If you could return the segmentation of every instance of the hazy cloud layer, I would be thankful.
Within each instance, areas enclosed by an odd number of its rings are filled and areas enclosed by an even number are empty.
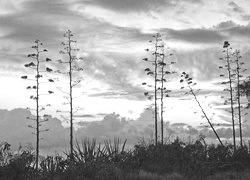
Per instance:
[[[80,141],[86,137],[91,138],[96,138],[100,143],[107,139],[113,139],[115,136],[125,140],[126,138],[129,145],[133,145],[143,138],[146,140],[152,139],[154,135],[154,123],[153,114],[151,109],[145,109],[137,120],[129,120],[114,113],[105,116],[102,121],[83,123],[79,124],[83,127],[75,131],[75,140]],[[8,141],[13,147],[17,147],[20,143],[23,145],[30,143],[34,144],[35,136],[31,136],[32,129],[28,128],[27,126],[33,123],[26,119],[26,117],[31,117],[31,113],[24,109],[17,109],[10,111],[0,110],[0,116],[1,124],[0,131],[1,141]],[[61,153],[66,151],[68,149],[69,133],[69,129],[63,127],[58,119],[49,117],[49,121],[41,128],[48,128],[51,130],[42,134],[43,139],[41,142],[41,148],[42,152],[51,153],[57,151]],[[175,139],[178,136],[181,140],[187,141],[190,139],[198,139],[199,135],[202,134],[213,140],[212,142],[216,143],[216,138],[210,127],[193,127],[185,123],[177,123],[173,124],[165,123],[164,126],[166,141]],[[220,127],[216,127],[217,131],[221,138],[225,138],[228,142],[232,135],[230,126],[221,124]],[[243,134],[246,139],[250,137],[248,124],[244,124],[243,129]],[[236,127],[236,133],[238,138],[239,133]]]

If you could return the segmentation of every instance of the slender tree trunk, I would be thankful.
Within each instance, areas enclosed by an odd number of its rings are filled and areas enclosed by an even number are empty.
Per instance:
[[[239,123],[240,139],[240,145],[242,149],[243,146],[242,130],[241,110],[241,106],[240,91],[240,73],[239,69],[240,71],[239,61],[238,54],[238,50],[236,53],[236,59],[237,57],[236,61],[237,69],[236,67],[237,77],[237,93],[238,109]]]
[[[157,114],[158,110],[157,105],[157,70],[158,68],[157,63],[158,57],[157,59],[158,55],[158,39],[159,35],[157,33],[156,37],[155,52],[155,57],[154,62],[155,67],[154,71],[155,71],[154,81],[155,83],[154,88],[155,88],[154,92],[155,104],[155,143],[156,147],[158,143],[158,131],[157,122],[158,124],[157,116],[158,112]]]
[[[161,143],[163,146],[164,140],[164,126],[163,128],[164,124],[164,116],[163,118],[164,110],[164,101],[163,103],[164,97],[164,88],[163,90],[164,86],[164,64],[162,64],[161,73],[162,73],[161,76]],[[163,54],[162,63],[164,63],[164,56]]]
[[[227,57],[226,55],[227,63],[228,67],[227,67],[229,79],[229,83],[230,89],[229,88],[230,94],[230,98],[231,110],[232,120],[233,136],[233,140],[234,150],[236,150],[236,143],[235,128],[234,113],[233,95],[232,81],[231,72],[231,68],[229,60],[230,57],[229,56],[228,48],[227,50]]]
[[[40,141],[39,132],[40,134],[39,125],[40,125],[39,120],[40,116],[39,118],[39,75],[40,77],[39,70],[39,52],[37,48],[37,70],[36,68],[37,73],[35,74],[37,74],[36,79],[36,139],[37,137],[36,142],[36,162],[35,166],[36,170],[38,170],[38,166],[39,152],[39,139]],[[38,47],[38,44],[37,45]]]
[[[72,63],[71,46],[71,38],[69,34],[69,48],[68,52],[69,58],[69,76],[70,80],[69,84],[70,88],[70,158],[72,161],[73,157],[73,96],[72,87],[73,89],[72,80]]]

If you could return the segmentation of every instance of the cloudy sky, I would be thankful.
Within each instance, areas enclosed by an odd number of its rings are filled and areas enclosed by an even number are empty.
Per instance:
[[[219,59],[222,55],[223,43],[226,40],[230,42],[233,48],[239,49],[247,65],[250,52],[250,1],[246,0],[211,0],[207,1],[203,0],[52,0],[0,0],[0,109],[8,109],[32,107],[35,103],[29,99],[30,93],[26,88],[31,83],[20,79],[24,75],[32,75],[32,72],[23,66],[31,60],[27,58],[27,54],[32,53],[31,47],[36,39],[41,40],[49,52],[42,58],[49,57],[54,61],[48,65],[55,70],[64,70],[55,61],[64,58],[59,52],[62,48],[61,43],[64,39],[63,35],[69,28],[77,41],[76,47],[80,49],[76,55],[85,59],[81,64],[85,71],[79,75],[85,78],[84,82],[75,91],[76,96],[81,96],[74,102],[85,109],[79,113],[83,120],[102,120],[102,115],[114,112],[126,117],[134,119],[139,118],[143,109],[152,103],[144,98],[143,94],[145,90],[141,83],[152,80],[145,75],[144,69],[148,66],[142,59],[151,56],[143,50],[150,47],[149,41],[156,32],[161,33],[164,41],[174,55],[172,59],[176,64],[172,67],[177,73],[171,80],[168,87],[173,90],[172,97],[166,99],[166,112],[165,119],[171,122],[186,122],[196,124],[202,122],[199,113],[193,113],[199,110],[194,102],[184,96],[184,92],[180,91],[179,81],[181,72],[185,71],[191,74],[202,89],[203,93],[199,98],[208,114],[216,113],[217,121],[225,120],[225,118],[220,119],[222,113],[220,109],[219,93],[223,87],[218,86],[218,77],[220,73],[218,68],[220,64]],[[63,101],[63,95],[55,88],[61,86],[66,89],[67,78],[63,76],[54,75],[61,81],[53,84],[42,84],[43,90],[52,89],[56,94],[49,96],[44,96],[43,103],[49,103],[53,106],[46,111],[54,116],[60,117],[56,110],[66,108],[61,105]],[[209,96],[205,98],[204,94]]]

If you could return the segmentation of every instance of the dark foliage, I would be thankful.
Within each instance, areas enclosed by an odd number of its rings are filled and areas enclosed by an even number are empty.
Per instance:
[[[24,151],[17,155],[11,156],[8,164],[0,167],[0,179],[37,179],[41,180],[46,179],[64,180],[71,179],[103,180],[150,179],[165,179],[174,174],[175,179],[207,179],[207,177],[213,177],[215,174],[229,172],[241,172],[250,168],[250,153],[249,149],[246,145],[241,148],[237,148],[235,152],[233,145],[212,145],[208,146],[202,141],[198,140],[192,143],[185,143],[177,139],[173,142],[168,144],[160,144],[156,146],[154,144],[142,142],[135,145],[133,151],[129,150],[125,150],[125,142],[121,144],[119,139],[113,140],[115,142],[107,141],[102,145],[97,145],[95,140],[85,139],[82,144],[76,143],[73,154],[74,159],[70,161],[70,153],[66,158],[56,155],[55,157],[49,156],[40,162],[39,170],[36,170],[34,166],[35,160],[34,155],[29,151]]]

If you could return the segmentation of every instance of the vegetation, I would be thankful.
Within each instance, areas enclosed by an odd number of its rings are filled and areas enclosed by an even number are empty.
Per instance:
[[[44,70],[41,70],[41,64],[44,63],[50,62],[52,60],[49,58],[44,59],[46,60],[41,60],[41,53],[47,52],[47,49],[43,49],[42,47],[43,43],[42,43],[38,40],[36,40],[34,46],[31,48],[35,50],[35,53],[30,54],[27,56],[33,60],[29,63],[24,65],[27,69],[28,68],[35,70],[35,76],[34,78],[30,78],[27,76],[23,76],[20,78],[35,81],[35,85],[28,86],[27,89],[31,91],[35,92],[35,95],[31,95],[30,98],[31,99],[36,101],[36,106],[34,109],[30,108],[27,109],[34,111],[35,111],[36,115],[35,114],[35,118],[31,117],[27,117],[27,119],[32,120],[36,122],[36,126],[29,125],[28,127],[33,129],[36,131],[32,133],[37,136],[36,137],[36,161],[35,166],[36,164],[36,170],[38,167],[39,149],[40,141],[40,133],[43,132],[48,131],[48,129],[41,129],[41,127],[40,127],[42,123],[48,121],[47,116],[45,113],[42,118],[41,113],[43,111],[44,111],[46,106],[50,106],[49,104],[45,105],[41,105],[40,102],[40,96],[44,95],[53,94],[54,92],[49,90],[44,94],[40,92],[40,84],[45,82],[40,81],[43,77],[42,72],[52,72],[52,69],[48,67],[44,67],[43,66]],[[54,80],[48,78],[48,82],[54,82]]]
[[[229,98],[226,97],[225,104],[231,103],[230,104],[230,106],[231,110],[229,111],[231,114],[232,121],[233,139],[233,143],[235,150],[236,148],[236,143],[235,124],[235,116],[234,101],[234,97],[235,97],[233,93],[234,93],[233,84],[235,78],[235,74],[233,72],[234,66],[233,68],[233,63],[234,63],[231,56],[231,50],[230,43],[227,41],[225,41],[223,46],[224,50],[223,49],[224,57],[222,58],[220,58],[220,60],[225,62],[225,64],[226,65],[218,67],[221,69],[225,69],[227,74],[228,75],[220,74],[220,77],[225,77],[229,80],[227,81],[222,82],[222,84],[226,84],[229,87],[223,90],[229,92]],[[225,98],[224,95],[223,98]]]
[[[247,70],[246,68],[243,68],[244,62],[242,62],[242,55],[241,57],[240,52],[238,49],[234,50],[233,49],[228,41],[225,41],[223,46],[224,50],[223,49],[224,57],[219,59],[223,62],[224,62],[224,66],[219,66],[220,69],[222,69],[226,70],[226,74],[220,74],[220,77],[224,77],[229,80],[221,82],[221,84],[228,86],[223,91],[229,92],[229,97],[227,96],[223,96],[221,97],[225,99],[224,104],[225,105],[230,104],[230,110],[226,110],[231,114],[232,121],[233,139],[234,148],[236,148],[236,134],[235,129],[236,124],[235,120],[238,118],[240,143],[241,147],[243,146],[242,124],[242,116],[246,115],[247,114],[242,114],[242,112],[246,107],[241,101],[241,99],[242,95],[246,94],[247,88],[243,88],[244,80],[244,72],[248,71]]]
[[[74,179],[109,180],[111,179],[118,180],[148,179],[153,180],[157,179],[161,180],[170,179],[209,179],[227,177],[230,172],[235,172],[234,175],[238,174],[237,178],[249,173],[250,163],[250,151],[249,146],[245,145],[234,150],[234,146],[230,145],[211,145],[207,146],[201,138],[190,143],[186,143],[182,142],[178,139],[168,144],[158,144],[156,147],[153,143],[141,142],[135,145],[133,149],[125,149],[126,140],[122,143],[120,139],[108,140],[102,144],[97,144],[95,139],[85,139],[80,143],[76,143],[73,150],[73,160],[70,159],[70,152],[65,158],[58,155],[45,157],[40,163],[38,171],[34,168],[35,160],[34,155],[31,150],[23,148],[16,155],[9,150],[8,163],[4,165],[0,166],[0,179],[66,179],[76,180]],[[2,153],[0,159],[2,160]]]
[[[244,62],[241,61],[242,56],[240,55],[240,51],[236,49],[233,53],[233,57],[235,58],[236,70],[235,68],[236,80],[236,91],[237,107],[236,106],[238,113],[239,128],[240,134],[240,143],[241,147],[243,146],[243,142],[242,125],[242,112],[243,108],[241,100],[241,94],[240,85],[242,81],[243,76],[244,78],[243,73],[248,69],[244,69],[242,66],[244,65]]]
[[[142,85],[146,85],[149,87],[154,87],[153,94],[146,92],[143,94],[148,97],[151,101],[152,97],[154,100],[154,109],[155,127],[155,145],[157,145],[158,141],[158,127],[157,129],[158,121],[158,107],[157,103],[158,95],[158,79],[157,81],[158,75],[158,63],[160,58],[162,58],[162,54],[160,52],[160,48],[163,48],[161,35],[158,33],[152,37],[156,38],[155,39],[154,41],[150,41],[150,43],[152,43],[154,47],[154,50],[152,54],[153,56],[153,60],[150,60],[147,58],[142,59],[147,62],[151,63],[152,67],[152,69],[148,68],[145,69],[145,72],[147,72],[147,75],[152,76],[154,79],[154,85],[147,85],[147,83],[146,82],[142,83]],[[148,49],[146,49],[146,51],[151,51]]]
[[[154,107],[155,129],[155,143],[157,146],[158,140],[158,110],[160,109],[161,139],[161,144],[163,144],[164,140],[164,99],[165,97],[169,97],[169,93],[172,91],[166,88],[166,84],[168,81],[167,76],[176,72],[170,70],[169,66],[173,64],[175,64],[175,62],[168,62],[173,54],[172,53],[168,54],[167,53],[164,41],[163,40],[161,34],[157,33],[157,34],[153,36],[154,40],[154,41],[150,40],[149,42],[153,45],[154,50],[152,52],[148,49],[146,49],[147,52],[151,52],[153,57],[151,58],[154,60],[147,59],[149,58],[144,58],[143,61],[150,63],[150,68],[146,68],[145,71],[148,76],[152,76],[154,84],[153,85],[149,83],[143,82],[142,85],[149,87],[153,87],[153,92],[148,91],[143,94],[150,100],[154,99]],[[160,98],[160,108],[158,106],[158,101]]]
[[[77,87],[77,85],[79,85],[83,79],[84,78],[80,77],[75,78],[77,72],[83,71],[83,68],[79,67],[79,63],[82,59],[83,58],[79,58],[73,53],[80,50],[75,48],[74,49],[73,44],[77,42],[77,41],[73,39],[73,34],[69,29],[64,35],[65,39],[66,38],[65,42],[61,42],[64,48],[59,52],[62,54],[67,56],[67,60],[63,61],[64,60],[59,60],[57,61],[61,64],[66,64],[68,68],[68,72],[63,72],[59,70],[57,72],[61,74],[65,74],[68,76],[69,80],[69,91],[63,91],[61,87],[58,87],[58,91],[59,90],[65,94],[66,94],[65,98],[67,102],[64,102],[65,105],[69,105],[69,111],[65,111],[70,114],[68,115],[70,116],[60,116],[70,123],[70,151],[72,155],[73,153],[73,128],[74,115],[82,108],[78,107],[75,107],[73,102],[76,97],[74,97],[75,93],[73,92],[73,88]],[[63,111],[58,111],[61,112]]]

